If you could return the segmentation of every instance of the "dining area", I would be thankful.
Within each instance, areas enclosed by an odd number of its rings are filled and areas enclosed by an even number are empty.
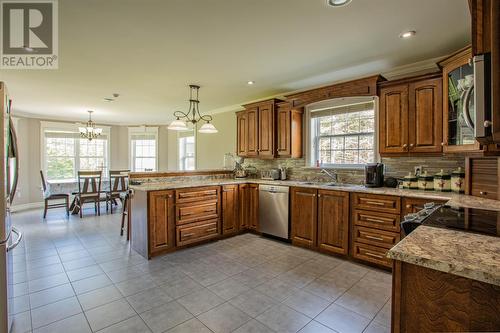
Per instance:
[[[130,205],[129,178],[130,170],[119,169],[106,171],[100,170],[78,170],[76,180],[59,181],[47,180],[42,170],[40,170],[41,186],[43,198],[43,218],[46,219],[50,209],[65,209],[67,218],[71,215],[78,215],[81,219],[86,214],[92,213],[96,216],[101,216],[101,205],[104,204],[106,213],[111,214],[118,212],[121,204],[121,222],[120,235],[123,236],[125,228],[125,223],[127,223],[127,241],[130,237],[129,226]]]

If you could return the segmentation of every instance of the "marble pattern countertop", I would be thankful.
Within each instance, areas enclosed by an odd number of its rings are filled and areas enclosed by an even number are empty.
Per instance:
[[[447,229],[443,229],[426,226],[420,226],[388,252],[388,257],[393,259],[472,279],[495,285],[500,286],[500,243],[499,238]]]
[[[484,282],[500,286],[500,238],[426,226],[421,226],[402,240],[388,252],[387,256],[393,259]],[[250,183],[305,187],[352,192],[387,195],[435,200],[446,200],[448,205],[455,207],[486,209],[500,211],[500,201],[476,197],[462,194],[389,188],[369,188],[359,185],[340,184],[335,186],[329,186],[323,183],[312,183],[296,181],[272,181],[257,179],[217,179],[219,180],[160,182],[162,183],[147,182],[140,185],[130,185],[132,189],[139,191],[149,191],[204,186]]]

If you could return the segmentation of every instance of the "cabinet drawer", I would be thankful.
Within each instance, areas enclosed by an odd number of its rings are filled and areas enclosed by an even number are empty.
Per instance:
[[[354,242],[353,251],[353,256],[354,258],[373,263],[387,267],[392,267],[392,259],[386,257],[388,250],[387,248],[378,247],[361,243]]]
[[[216,218],[215,220],[206,221],[188,224],[176,227],[176,236],[177,246],[181,246],[217,237],[219,234],[219,222]]]
[[[361,210],[355,209],[353,212],[353,224],[355,225],[390,231],[396,232],[400,233],[400,215],[383,213],[370,211]]]
[[[219,198],[219,192],[220,188],[217,186],[209,187],[193,188],[177,190],[176,193],[176,202],[177,204],[197,202],[205,201],[218,200]]]
[[[352,206],[355,208],[378,211],[389,213],[400,214],[400,198],[395,196],[376,195],[370,194],[366,194],[354,193],[352,196]]]
[[[395,232],[391,232],[374,229],[357,226],[354,226],[353,230],[354,232],[353,241],[356,242],[382,247],[389,249],[395,245],[400,239],[400,234]]]
[[[219,218],[218,205],[217,201],[213,201],[209,202],[196,205],[191,204],[187,205],[176,205],[176,224],[179,225],[204,220],[215,219]]]

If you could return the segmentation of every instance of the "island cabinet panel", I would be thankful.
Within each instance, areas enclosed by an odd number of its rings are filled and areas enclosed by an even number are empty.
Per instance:
[[[403,332],[485,332],[500,331],[500,287],[471,279],[399,261],[394,261],[393,276],[392,309],[392,332],[396,333]]]
[[[318,190],[318,240],[317,244],[320,250],[333,253],[344,254],[348,254],[349,220],[349,193],[345,192]]]
[[[239,186],[239,216],[238,227],[241,231],[242,230],[248,229],[249,219],[249,204],[248,204],[250,199],[249,184],[242,184],[240,185]]]
[[[170,249],[175,247],[175,229],[174,196],[174,191],[155,191],[149,193],[149,249],[150,255]]]
[[[293,244],[310,248],[315,248],[317,244],[317,196],[318,192],[316,189],[306,188],[299,188],[295,187],[291,189],[291,239]]]
[[[235,233],[239,230],[238,226],[239,222],[239,217],[238,215],[239,209],[238,193],[239,195],[238,185],[226,185],[222,187],[222,234],[230,234]]]
[[[379,105],[380,109],[379,132],[379,147],[380,153],[404,153],[408,151],[408,85],[404,84],[381,89],[379,94],[380,96]]]

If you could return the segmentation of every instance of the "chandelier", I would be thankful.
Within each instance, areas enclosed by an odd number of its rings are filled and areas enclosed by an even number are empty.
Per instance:
[[[212,123],[212,116],[208,115],[201,115],[198,107],[199,103],[198,94],[200,86],[196,85],[189,85],[190,89],[189,110],[185,113],[181,111],[175,111],[173,115],[177,118],[167,127],[171,130],[184,131],[188,130],[188,123],[195,125],[199,122],[203,121],[205,122],[200,128],[197,132],[210,134],[213,133],[217,133],[218,131]]]
[[[79,127],[80,136],[89,140],[90,141],[100,136],[102,132],[102,128],[96,128],[94,123],[91,118],[93,111],[90,110],[88,111],[89,115],[89,119],[86,124],[86,127]]]

